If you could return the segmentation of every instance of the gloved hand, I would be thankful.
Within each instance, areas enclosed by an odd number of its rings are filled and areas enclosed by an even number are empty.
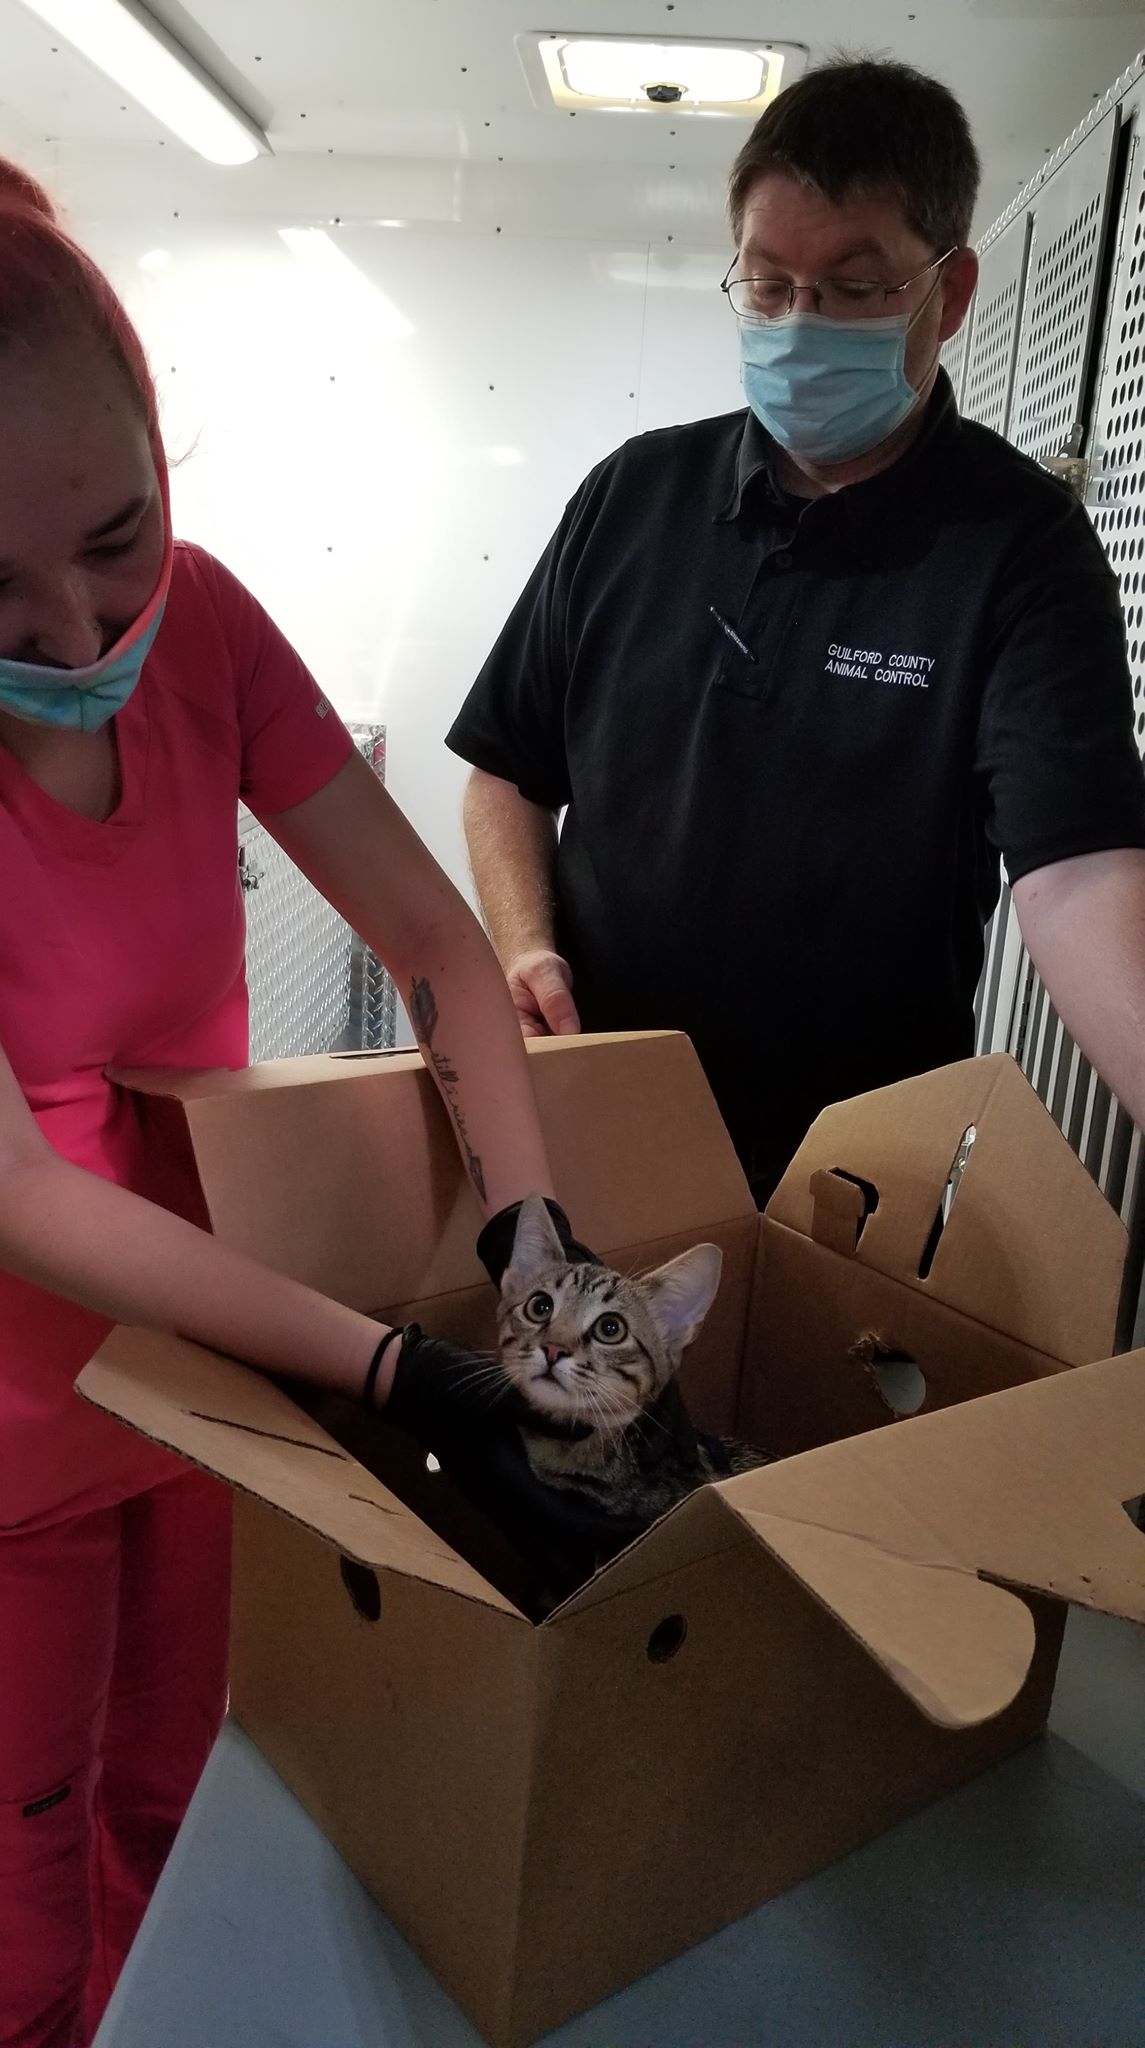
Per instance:
[[[488,1355],[471,1352],[444,1339],[426,1336],[417,1324],[409,1324],[401,1333],[401,1347],[384,1413],[436,1452],[438,1435],[490,1423],[504,1429],[529,1418],[531,1411],[511,1380]],[[368,1408],[374,1407],[369,1381],[363,1395]]]
[[[477,1240],[477,1253],[495,1285],[499,1287],[510,1262],[522,1203],[518,1202],[499,1211],[487,1221]],[[553,1200],[545,1199],[545,1205],[569,1263],[600,1265],[602,1260],[573,1237],[569,1219],[561,1207]]]
[[[444,1340],[427,1337],[416,1324],[405,1328],[389,1399],[377,1412],[410,1432],[436,1459],[462,1492],[502,1530],[552,1601],[564,1598],[585,1581],[597,1567],[644,1532],[648,1520],[607,1513],[589,1494],[555,1487],[538,1479],[529,1465],[518,1424],[538,1419],[512,1384],[493,1363]]]

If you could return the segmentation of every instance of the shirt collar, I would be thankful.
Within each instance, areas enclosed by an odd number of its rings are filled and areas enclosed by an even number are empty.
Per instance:
[[[928,497],[939,481],[942,469],[949,458],[960,426],[952,385],[941,367],[933,390],[927,402],[920,430],[903,454],[888,469],[825,500],[808,500],[807,504],[834,503],[843,509],[849,536],[859,552],[869,555],[879,551],[879,537],[890,523],[917,517],[920,497]],[[772,508],[799,502],[783,491],[776,477],[777,446],[748,408],[736,451],[732,491],[713,516],[717,523],[737,519],[749,494],[764,500]]]

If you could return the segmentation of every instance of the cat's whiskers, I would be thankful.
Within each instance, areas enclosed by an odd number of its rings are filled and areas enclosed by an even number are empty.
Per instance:
[[[511,1389],[512,1382],[501,1363],[493,1363],[476,1365],[472,1370],[458,1376],[455,1384],[458,1390],[473,1393],[486,1393],[490,1407],[504,1399]]]

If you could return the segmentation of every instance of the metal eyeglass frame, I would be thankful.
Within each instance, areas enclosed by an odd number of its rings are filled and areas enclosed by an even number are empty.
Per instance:
[[[889,287],[874,279],[826,277],[809,284],[800,285],[772,277],[760,276],[732,279],[732,273],[739,259],[737,253],[720,285],[721,292],[725,294],[736,318],[762,324],[772,324],[790,317],[794,311],[796,295],[804,291],[819,294],[828,286],[841,286],[882,292],[884,300],[905,292],[910,286],[939,269],[956,253],[958,245],[953,245],[947,252],[898,285]],[[769,315],[738,312],[730,296],[733,284],[764,283],[784,289],[788,296],[786,312]]]

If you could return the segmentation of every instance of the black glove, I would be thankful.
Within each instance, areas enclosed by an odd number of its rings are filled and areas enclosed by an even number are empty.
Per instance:
[[[518,1202],[497,1212],[484,1226],[477,1240],[476,1251],[494,1284],[499,1287],[510,1262],[522,1203]],[[602,1261],[592,1252],[573,1237],[569,1221],[564,1211],[554,1200],[545,1199],[545,1205],[568,1261],[573,1264],[601,1265]]]
[[[579,1587],[603,1563],[644,1532],[648,1519],[609,1514],[588,1493],[555,1487],[537,1478],[529,1465],[518,1425],[537,1419],[515,1387],[490,1362],[443,1340],[425,1336],[416,1324],[405,1328],[389,1400],[378,1413],[410,1432],[433,1455],[457,1486],[507,1537],[550,1598],[561,1600]]]
[[[416,1323],[401,1330],[401,1348],[384,1412],[387,1418],[406,1429],[435,1452],[438,1435],[493,1422],[501,1429],[529,1419],[531,1411],[513,1383],[488,1356],[474,1354],[444,1339],[426,1336]],[[374,1409],[374,1379],[386,1347],[400,1333],[392,1332],[380,1343],[362,1392],[366,1408]]]

